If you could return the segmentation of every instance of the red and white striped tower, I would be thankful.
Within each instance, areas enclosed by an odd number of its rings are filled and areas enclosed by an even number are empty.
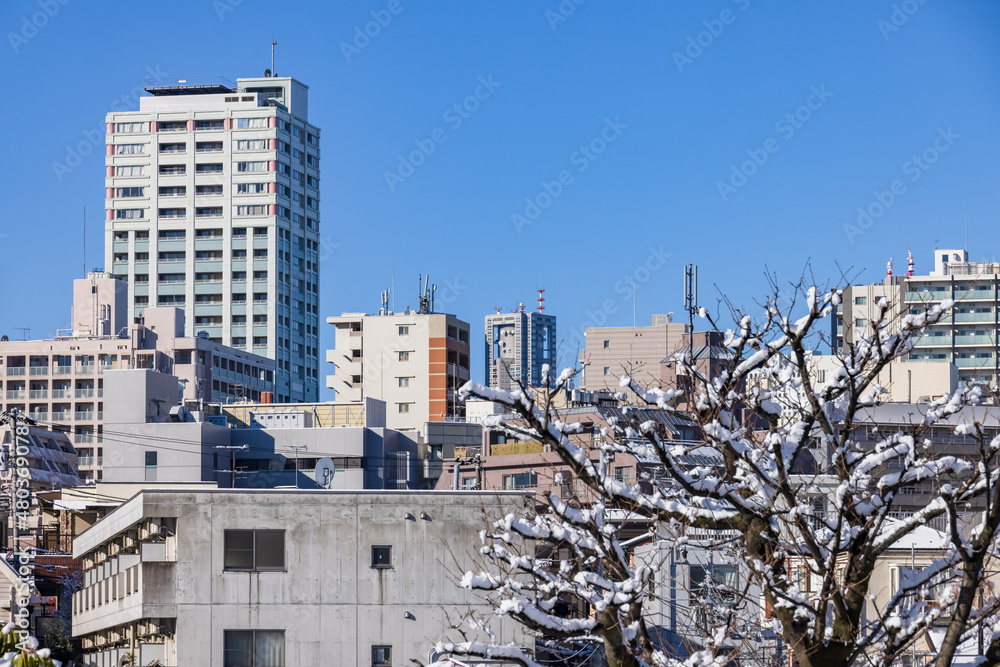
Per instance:
[[[914,277],[914,262],[913,258],[912,253],[908,247],[908,267],[906,275],[908,277]]]
[[[888,277],[893,275],[892,272],[893,264],[892,260],[892,256],[890,256],[888,263],[887,261],[887,265],[886,276]]]
[[[538,305],[537,309],[539,313],[543,312],[545,308],[544,303],[545,299],[543,295],[546,289],[543,288],[538,288],[537,290],[539,294],[537,301],[538,301]]]

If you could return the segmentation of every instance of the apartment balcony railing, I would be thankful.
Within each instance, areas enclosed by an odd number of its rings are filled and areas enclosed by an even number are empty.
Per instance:
[[[950,290],[919,290],[921,291],[906,292],[905,299],[906,302],[930,302],[939,301],[946,298],[950,298],[951,293]]]
[[[85,467],[94,465],[94,456],[78,456],[78,467]]]
[[[49,375],[49,366],[31,366],[30,369],[29,374],[34,376],[43,375]]]
[[[81,375],[94,374],[94,365],[79,365],[79,364],[75,366],[75,370],[76,374]]]
[[[75,390],[75,398],[89,398],[94,396],[94,388],[79,388]]]
[[[34,390],[29,390],[29,398],[34,399],[39,399],[48,398],[48,389],[39,389]]]
[[[980,322],[995,322],[995,317],[994,313],[955,313],[952,320],[957,323]]]
[[[986,345],[991,346],[995,345],[996,340],[994,336],[987,334],[980,334],[978,335],[956,335],[954,340],[957,346],[968,345]]]
[[[7,368],[6,376],[23,376],[27,373],[25,367],[20,367],[12,366]]]
[[[75,421],[90,421],[94,419],[96,412],[92,411],[78,411],[74,413],[73,412]]]
[[[52,370],[52,375],[67,375],[72,374],[73,369],[72,366],[65,365],[67,366],[54,366]]]
[[[991,357],[961,358],[957,357],[953,359],[953,363],[960,368],[993,368],[996,364],[996,360]]]
[[[13,400],[22,399],[26,398],[26,394],[25,390],[6,390],[6,398],[9,400]]]
[[[40,422],[47,422],[49,419],[49,412],[32,412],[28,414],[30,418]]]
[[[70,398],[72,395],[72,390],[70,389],[57,388],[52,390],[52,398]]]

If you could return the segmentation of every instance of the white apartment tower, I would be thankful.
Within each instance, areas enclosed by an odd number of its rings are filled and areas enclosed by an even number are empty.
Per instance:
[[[511,313],[498,313],[485,316],[485,376],[488,387],[509,390],[518,386],[536,387],[542,385],[542,366],[547,364],[555,376],[560,371],[556,367],[556,317],[538,312],[525,312],[523,306]]]
[[[318,401],[319,289],[319,129],[308,122],[308,87],[291,77],[239,78],[235,84],[222,79],[147,80],[139,111],[107,113],[106,202],[106,267],[127,285],[132,319],[140,322],[146,307],[173,306],[186,310],[186,336],[205,332],[209,340],[276,360],[275,397],[278,402]]]
[[[870,324],[876,315],[878,300],[884,296],[893,305],[892,326],[896,324],[900,315],[917,314],[946,299],[955,300],[955,306],[936,324],[930,326],[916,339],[908,357],[908,361],[949,361],[957,367],[959,382],[984,384],[996,391],[1000,372],[1000,262],[970,262],[967,250],[934,249],[934,269],[925,275],[916,275],[911,259],[906,275],[887,275],[883,282],[849,287],[844,290],[842,304],[833,318],[831,334],[833,352],[839,353],[863,332],[870,334]]]

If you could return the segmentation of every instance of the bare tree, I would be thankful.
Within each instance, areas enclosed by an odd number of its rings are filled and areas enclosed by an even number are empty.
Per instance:
[[[978,399],[977,391],[966,388],[927,406],[920,422],[872,441],[854,437],[883,390],[875,380],[889,362],[906,357],[923,328],[939,321],[954,304],[946,302],[922,312],[891,319],[891,305],[884,298],[876,304],[867,335],[845,348],[835,370],[820,382],[810,375],[809,357],[821,326],[840,303],[840,291],[809,289],[795,285],[797,297],[779,308],[776,288],[758,318],[733,310],[735,327],[724,334],[730,360],[710,378],[681,350],[675,358],[687,395],[674,388],[644,388],[627,376],[620,383],[646,403],[680,416],[675,399],[684,398],[688,417],[701,427],[697,443],[672,441],[651,423],[625,419],[607,429],[597,463],[576,437],[581,425],[564,421],[549,407],[552,394],[565,386],[575,372],[568,368],[545,389],[498,391],[469,382],[462,394],[502,403],[514,416],[496,419],[495,427],[548,444],[599,499],[588,507],[570,504],[551,493],[544,514],[502,516],[482,535],[483,570],[466,573],[460,584],[491,597],[497,611],[545,637],[599,643],[610,666],[725,664],[725,638],[734,632],[735,619],[724,615],[696,641],[690,657],[674,658],[660,645],[644,611],[650,600],[654,569],[630,557],[611,514],[643,517],[656,523],[663,539],[679,539],[678,526],[723,531],[736,535],[732,552],[759,592],[757,623],[774,626],[800,667],[892,664],[932,627],[944,633],[932,662],[937,667],[950,665],[960,645],[981,633],[985,664],[1000,664],[1000,627],[997,623],[997,599],[981,593],[1000,522],[999,438],[988,439],[981,425],[972,421],[954,429],[977,443],[971,456],[937,455],[926,438],[929,429]],[[947,518],[947,542],[933,566],[904,574],[887,602],[877,608],[870,586],[881,556],[937,516]],[[798,472],[811,449],[830,453],[824,472],[831,490],[829,511],[817,515],[809,501],[816,488]],[[625,454],[656,465],[664,472],[653,484],[617,481],[605,463],[610,454]],[[538,664],[518,647],[466,642],[438,645],[438,650],[457,655],[502,657],[524,666]],[[923,507],[900,519],[896,502],[902,488],[929,477],[943,481]],[[958,511],[972,503],[980,512],[974,529],[960,525]],[[718,464],[692,466],[684,461],[695,451],[712,451]],[[804,568],[816,585],[803,591],[791,569]],[[569,556],[554,561],[542,557],[557,547]],[[795,395],[791,411],[774,399]],[[927,598],[929,589],[938,593],[932,605]]]

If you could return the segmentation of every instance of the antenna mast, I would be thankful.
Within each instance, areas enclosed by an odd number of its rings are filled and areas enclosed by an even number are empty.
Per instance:
[[[82,278],[87,276],[86,259],[86,206],[84,206],[83,213],[83,266],[84,270]]]
[[[537,309],[540,314],[545,310],[544,302],[545,300],[544,296],[545,288],[538,288],[537,290],[539,295],[537,300],[538,302],[538,307]]]
[[[689,362],[693,365],[693,323],[694,313],[697,308],[697,265],[690,264],[685,266],[684,284],[685,290],[685,307],[688,311],[689,317]]]
[[[271,76],[275,77],[277,76],[274,65],[274,59],[275,47],[278,41],[274,40],[276,41],[272,41],[271,56]]]

